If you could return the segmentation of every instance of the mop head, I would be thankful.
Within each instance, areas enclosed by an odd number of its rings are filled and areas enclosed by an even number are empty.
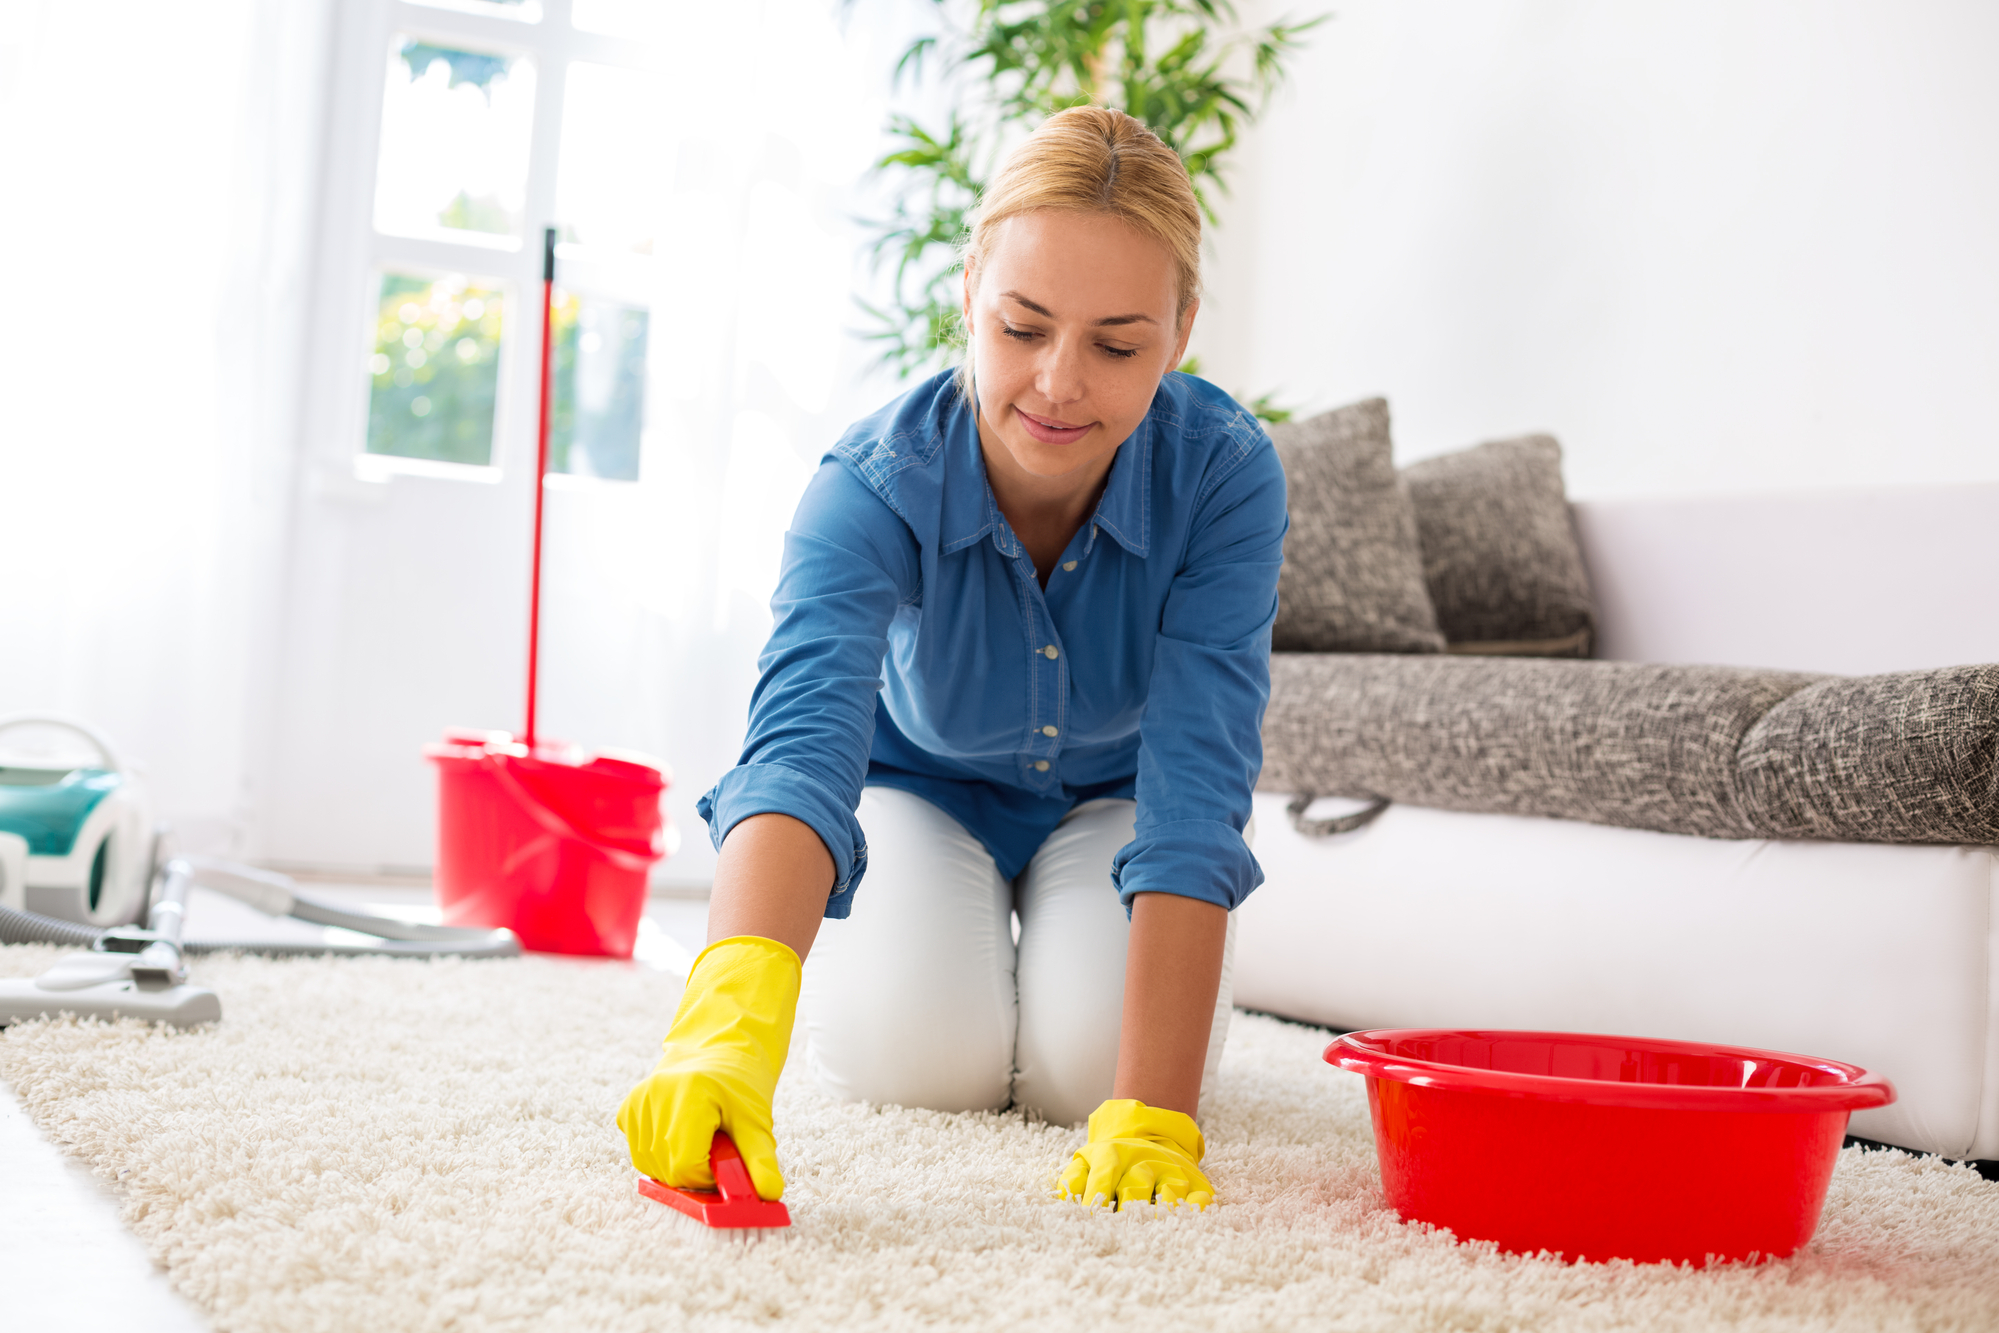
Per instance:
[[[764,1201],[757,1195],[738,1149],[726,1133],[718,1131],[711,1144],[711,1169],[717,1185],[716,1191],[689,1190],[669,1186],[651,1177],[640,1177],[639,1192],[712,1229],[740,1232],[785,1228],[791,1225],[787,1207],[780,1201]]]

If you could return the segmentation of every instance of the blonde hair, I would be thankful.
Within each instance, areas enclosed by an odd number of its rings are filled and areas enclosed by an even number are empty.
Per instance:
[[[969,270],[984,260],[1000,225],[1014,216],[1040,210],[1112,215],[1163,245],[1174,261],[1176,272],[1176,320],[1183,318],[1200,293],[1201,209],[1181,158],[1140,121],[1118,110],[1084,105],[1051,115],[1005,159],[975,209],[963,253]]]

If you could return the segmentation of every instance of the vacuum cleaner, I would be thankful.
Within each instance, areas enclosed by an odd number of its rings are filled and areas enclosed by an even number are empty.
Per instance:
[[[217,994],[187,981],[186,956],[230,950],[272,955],[518,956],[521,944],[511,930],[418,924],[362,912],[304,894],[283,874],[209,858],[177,857],[162,861],[163,834],[152,825],[143,789],[102,736],[79,723],[51,717],[16,717],[0,723],[0,943],[53,943],[82,948],[33,980],[0,980],[0,1025],[63,1013],[102,1018],[132,1017],[187,1026],[220,1019]],[[288,917],[357,934],[358,942],[256,942],[183,940],[188,894],[196,883],[275,917]]]
[[[131,1017],[188,1027],[221,1018],[221,1005],[215,992],[188,982],[185,957],[230,950],[277,956],[370,955],[485,958],[518,957],[521,945],[511,931],[413,923],[361,912],[298,892],[292,880],[283,874],[207,858],[177,857],[165,863],[148,901],[146,926],[96,927],[0,906],[0,943],[57,943],[88,950],[64,958],[33,980],[0,980],[0,1025],[64,1013],[109,1019]],[[375,937],[355,943],[206,941],[182,939],[189,890],[196,884],[232,897],[272,917],[286,917]]]
[[[0,719],[0,905],[101,928],[132,924],[145,912],[157,854],[157,835],[144,785],[103,736],[82,723],[51,716],[21,715]]]

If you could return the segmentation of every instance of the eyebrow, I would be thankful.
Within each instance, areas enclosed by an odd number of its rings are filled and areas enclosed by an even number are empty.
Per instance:
[[[1093,322],[1095,327],[1119,326],[1140,323],[1158,323],[1153,317],[1142,313],[1135,313],[1104,318]],[[1056,318],[1052,311],[1016,291],[1009,291],[1002,294],[1004,298],[1009,299],[1046,318]]]

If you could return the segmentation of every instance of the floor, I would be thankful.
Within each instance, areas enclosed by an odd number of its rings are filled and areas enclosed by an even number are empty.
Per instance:
[[[0,1083],[0,1180],[5,1182],[4,1202],[0,1202],[0,1292],[4,1292],[8,1328],[94,1333],[191,1333],[208,1328],[205,1318],[175,1293],[120,1221],[115,1191],[66,1157],[37,1130],[11,1091]],[[649,902],[636,955],[641,963],[681,973],[705,941],[706,898],[658,896]],[[228,899],[197,888],[190,900],[187,939],[261,941],[326,939],[325,929],[286,919],[276,921]],[[416,885],[300,884],[301,891],[352,907],[420,920],[430,913],[430,890]],[[199,958],[189,968],[198,981]]]

